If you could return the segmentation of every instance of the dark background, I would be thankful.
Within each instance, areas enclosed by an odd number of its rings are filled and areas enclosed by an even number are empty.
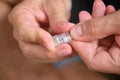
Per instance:
[[[73,5],[72,9],[72,13],[70,21],[74,23],[77,23],[78,21],[78,14],[81,10],[85,10],[91,13],[92,9],[93,1],[95,0],[72,0],[72,5]],[[120,0],[103,0],[106,5],[110,5],[109,4],[113,5],[116,9],[117,11],[120,7]]]

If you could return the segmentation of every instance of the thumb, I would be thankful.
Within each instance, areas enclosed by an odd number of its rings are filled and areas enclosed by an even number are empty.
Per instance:
[[[50,3],[45,6],[46,13],[48,17],[50,24],[50,26],[53,32],[57,33],[61,33],[64,32],[69,31],[69,30],[73,25],[73,23],[69,23],[68,21],[70,16],[71,7],[71,3],[70,0],[67,0],[66,2],[63,0],[57,0],[55,1],[53,0],[49,2]],[[67,6],[66,5],[66,4],[70,6],[69,7]]]
[[[119,13],[120,11],[116,11],[115,13],[111,14],[108,15],[100,18],[95,18],[82,23],[79,23],[73,27],[70,31],[72,38],[76,40],[89,41],[98,39],[106,37],[110,35],[117,34],[119,34],[120,26],[119,19],[120,21]]]

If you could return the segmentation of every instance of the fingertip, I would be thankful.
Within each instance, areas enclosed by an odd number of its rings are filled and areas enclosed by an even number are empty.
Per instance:
[[[45,48],[52,52],[53,51],[55,51],[55,44],[53,40],[51,35],[47,35],[46,37],[45,34],[42,42],[42,43]]]
[[[43,43],[43,45],[44,45],[46,49],[49,49],[47,50],[52,52],[55,51],[55,46],[53,42],[51,41],[47,42],[49,41]]]
[[[106,14],[110,14],[114,12],[115,12],[115,7],[112,5],[108,5],[106,9]]]
[[[85,11],[81,11],[79,14],[79,20],[83,22],[84,21],[91,19],[92,17],[89,12]]]
[[[45,47],[48,51],[54,51],[55,49],[55,45],[53,41],[52,36],[49,34],[51,33],[49,33],[43,29],[42,28],[38,28],[35,35],[35,39],[34,42],[36,42],[40,44],[40,45]]]
[[[58,22],[54,25],[53,25],[52,29],[54,33],[59,34],[59,33],[68,32],[74,24],[66,21],[61,21],[59,22]]]
[[[103,1],[101,0],[95,0],[93,4],[93,8],[92,15],[94,17],[99,17],[104,16],[106,8],[106,7]]]
[[[62,44],[58,46],[56,46],[56,47],[58,55],[62,57],[64,56],[68,56],[68,55],[72,54],[72,49],[70,45],[68,44]]]

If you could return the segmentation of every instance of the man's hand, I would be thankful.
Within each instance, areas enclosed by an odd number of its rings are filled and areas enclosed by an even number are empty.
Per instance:
[[[120,35],[119,37],[120,33],[120,11],[115,11],[114,7],[112,6],[105,7],[104,3],[100,0],[95,0],[93,10],[92,16],[87,12],[81,12],[80,15],[80,19],[82,22],[78,24],[71,29],[71,34],[73,39],[75,40],[71,42],[71,43],[74,48],[79,54],[83,60],[87,65],[89,68],[95,70],[108,73],[115,73],[120,74]],[[105,15],[106,14],[108,15]]]
[[[55,47],[51,34],[56,34],[69,31],[69,30],[73,25],[73,24],[68,22],[69,16],[70,16],[71,4],[71,0],[24,0],[24,1],[16,6],[11,13],[9,17],[9,19],[11,23],[13,26],[14,36],[15,38],[18,42],[24,54],[24,55],[37,59],[37,58],[41,61],[45,61],[43,62],[50,61],[55,61],[63,58],[66,56],[71,54],[72,50],[71,46],[68,44],[63,44],[59,46]]]

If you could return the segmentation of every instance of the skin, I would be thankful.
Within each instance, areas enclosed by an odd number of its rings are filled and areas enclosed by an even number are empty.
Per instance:
[[[69,17],[70,13],[71,5],[71,0],[50,0],[52,1],[44,0],[24,0],[14,8],[9,16],[9,20],[13,26],[13,33],[15,38],[19,44],[20,47],[24,55],[32,59],[34,59],[38,60],[42,62],[51,62],[63,59],[69,56],[66,56],[72,54],[72,49],[70,45],[68,44],[63,44],[56,47],[54,43],[52,38],[52,34],[56,34],[69,31],[73,24],[68,22]],[[56,6],[57,4],[57,8]],[[65,5],[66,4],[68,5]]]
[[[108,80],[107,78],[100,74],[95,72],[89,71],[85,65],[79,62],[74,62],[65,66],[60,69],[59,68],[59,72],[52,66],[48,64],[41,64],[38,62],[29,60],[22,56],[21,51],[20,51],[18,46],[12,35],[12,30],[11,25],[10,25],[8,20],[7,17],[10,12],[12,8],[6,3],[2,2],[4,3],[0,3],[1,8],[0,15],[0,41],[1,39],[0,44],[1,45],[3,46],[0,46],[0,79],[5,80],[18,80],[18,77],[21,80],[39,80],[37,79],[44,80],[48,80],[52,79],[59,80],[72,80],[77,79],[88,80]],[[10,63],[10,67],[9,65]],[[42,74],[39,74],[40,73]]]
[[[71,43],[71,44],[81,57],[86,64],[90,69],[100,71],[100,72],[111,73],[120,74],[120,38],[119,34],[120,30],[120,22],[119,24],[120,16],[120,12],[119,10],[115,12],[115,10],[113,6],[109,6],[105,7],[105,4],[100,0],[95,0],[94,5],[92,17],[88,12],[84,11],[80,13],[80,20],[83,22],[79,23],[72,28],[70,32],[71,32],[71,35],[74,40]],[[78,31],[77,29],[79,29],[79,33]],[[81,28],[81,32],[80,30]]]
[[[13,38],[12,33],[12,27],[9,22],[8,19],[8,15],[10,12],[12,8],[11,8],[10,4],[9,4],[5,2],[0,2],[0,64],[1,62],[0,67],[0,80],[55,80],[53,79],[57,80],[61,80],[61,78],[58,73],[55,69],[51,64],[41,64],[38,62],[29,60],[22,55],[20,50],[15,39]]]
[[[114,13],[113,13],[115,10],[113,6],[110,6],[106,8],[104,4],[104,3],[99,2],[102,0],[95,0],[96,8],[94,8],[92,16],[87,12],[81,12],[80,15],[80,19],[83,23],[78,24],[72,28],[73,24],[68,22],[68,17],[70,16],[65,14],[70,13],[70,11],[71,5],[69,0],[60,0],[54,1],[54,0],[49,2],[49,4],[47,0],[35,0],[37,1],[29,0],[25,0],[14,8],[9,17],[9,19],[14,29],[14,36],[16,40],[17,40],[19,44],[21,49],[26,56],[37,59],[37,57],[40,61],[44,62],[61,60],[62,59],[66,57],[63,57],[69,55],[72,53],[72,49],[70,45],[68,44],[61,45],[57,47],[55,47],[51,34],[56,34],[68,31],[70,30],[72,38],[74,39],[71,43],[72,47],[76,50],[83,60],[87,65],[90,69],[92,69],[103,72],[112,73],[120,73],[119,64],[120,63],[119,56],[119,26],[119,10]],[[77,34],[76,36],[76,31],[75,31],[78,25],[79,26],[82,25],[82,29],[83,31],[82,36]],[[65,6],[66,2],[69,6]],[[113,37],[114,35],[115,39],[114,41]],[[108,36],[112,35],[112,37]],[[108,44],[104,43],[108,42]],[[100,4],[101,6],[97,5]],[[100,10],[97,9],[101,8],[100,9]],[[55,6],[58,5],[57,7]],[[104,14],[109,14],[107,15]]]

